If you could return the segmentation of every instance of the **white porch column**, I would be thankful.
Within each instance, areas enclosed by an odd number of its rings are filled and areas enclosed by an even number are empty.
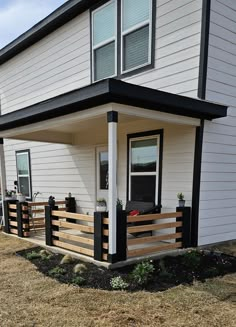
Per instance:
[[[5,193],[6,187],[6,177],[5,162],[4,147],[3,143],[3,139],[0,139],[0,166],[1,184],[2,206],[2,222],[0,217],[0,224],[1,222],[4,226],[5,225],[4,208]]]
[[[108,203],[109,219],[109,250],[108,252],[110,256],[116,254],[117,248],[116,250],[117,232],[117,212],[116,208],[117,194],[117,133],[118,113],[115,111],[111,111],[107,113],[108,131],[108,146],[109,180]]]

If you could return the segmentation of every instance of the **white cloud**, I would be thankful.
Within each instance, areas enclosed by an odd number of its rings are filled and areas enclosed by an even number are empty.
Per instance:
[[[3,7],[0,6],[0,49],[12,41],[27,30],[45,17],[66,1],[67,0],[7,0],[4,6],[4,0],[3,1]]]

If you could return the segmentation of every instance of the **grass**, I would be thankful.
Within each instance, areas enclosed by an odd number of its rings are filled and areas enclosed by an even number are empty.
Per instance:
[[[85,326],[107,326],[149,326],[178,327],[182,326],[193,327],[197,326],[226,327],[233,327],[236,320],[236,304],[234,295],[236,287],[236,274],[210,280],[203,284],[197,282],[192,286],[180,286],[161,293],[150,293],[146,292],[128,293],[120,291],[110,292],[79,288],[60,283],[38,272],[34,265],[22,258],[15,256],[15,252],[22,249],[33,247],[29,243],[0,233],[0,270],[1,274],[0,283],[0,326],[8,327],[57,326]]]

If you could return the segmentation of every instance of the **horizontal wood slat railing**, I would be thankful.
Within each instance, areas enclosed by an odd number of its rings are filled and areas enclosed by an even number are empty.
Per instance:
[[[94,218],[95,217],[86,215],[76,213],[72,213],[64,211],[65,212],[58,212],[58,210],[56,211],[52,211],[52,216],[56,216],[60,218],[67,218],[77,220],[83,220],[88,222],[92,222],[93,224]]]
[[[128,233],[135,233],[142,232],[153,231],[165,229],[171,228],[182,227],[182,222],[173,222],[173,223],[155,224],[133,227],[128,227]]]
[[[28,202],[28,206],[30,207],[39,206],[47,206],[48,204],[48,202],[38,202],[34,201],[36,202]],[[66,204],[66,201],[64,200],[58,200],[60,201],[56,201],[55,204],[55,205],[59,205]]]
[[[36,201],[34,202],[27,202],[28,207],[29,211],[30,225],[30,230],[37,231],[37,230],[41,230],[45,228],[45,207],[48,203],[49,202]],[[66,204],[66,201],[64,200],[58,200],[60,201],[56,201],[56,205],[63,205],[63,207],[59,207],[58,210],[61,211],[65,211],[66,209],[64,205]]]
[[[127,256],[130,257],[141,256],[151,254],[162,251],[181,248],[184,246],[183,239],[184,232],[189,232],[191,231],[184,231],[185,223],[186,219],[190,219],[190,211],[186,210],[191,208],[187,208],[183,211],[179,208],[176,209],[180,209],[176,212],[133,216],[128,216],[127,219],[128,226],[127,229],[128,234],[127,245],[128,249],[127,252]],[[142,235],[141,233],[145,233],[146,232],[151,232],[151,236]],[[162,234],[153,235],[152,232],[162,232]],[[171,221],[169,222],[161,222],[161,220],[165,220],[168,219]],[[171,231],[168,234],[168,229]],[[149,224],[145,224],[146,221]],[[135,238],[129,238],[133,236]],[[172,221],[174,218],[174,222]]]
[[[128,223],[133,222],[137,222],[146,221],[155,220],[166,219],[182,217],[182,212],[173,212],[171,213],[152,214],[143,215],[133,216],[129,216],[127,217],[127,221]]]
[[[94,217],[92,216],[75,213],[73,213],[57,210],[59,209],[52,210],[48,207],[46,207],[46,217],[47,224],[46,237],[46,242],[52,245],[84,255],[91,257],[95,256],[94,255]],[[67,219],[74,220],[75,223],[66,221]],[[47,217],[48,213],[51,217]]]

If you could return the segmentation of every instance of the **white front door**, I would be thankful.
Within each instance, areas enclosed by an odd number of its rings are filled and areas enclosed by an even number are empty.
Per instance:
[[[97,147],[96,152],[96,170],[97,182],[96,180],[97,188],[97,199],[99,199],[104,198],[106,201],[108,206],[108,148],[106,147]]]

